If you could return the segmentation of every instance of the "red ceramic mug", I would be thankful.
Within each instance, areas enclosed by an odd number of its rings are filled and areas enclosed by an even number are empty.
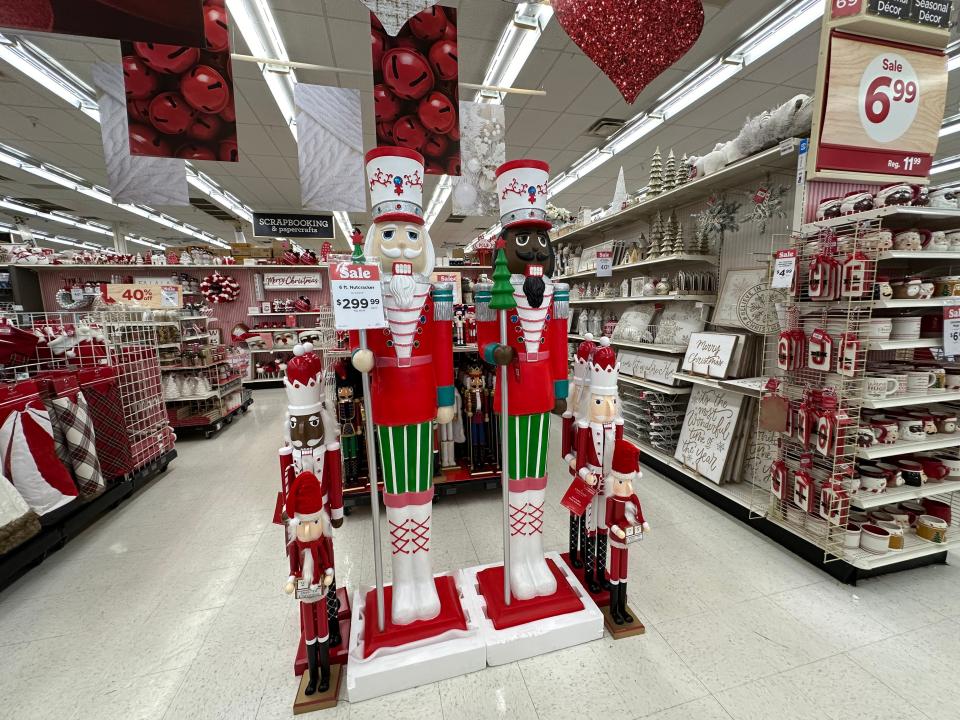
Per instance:
[[[949,471],[945,464],[937,458],[919,456],[918,459],[929,482],[940,482],[949,475]]]
[[[927,514],[941,519],[950,524],[952,519],[952,510],[950,505],[944,502],[925,497],[922,502]]]

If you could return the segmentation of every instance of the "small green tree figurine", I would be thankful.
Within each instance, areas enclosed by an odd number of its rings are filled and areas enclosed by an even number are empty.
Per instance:
[[[504,249],[500,247],[497,252],[494,268],[492,297],[489,308],[500,311],[508,311],[516,308],[516,302],[514,298],[514,289],[510,280],[511,276]]]

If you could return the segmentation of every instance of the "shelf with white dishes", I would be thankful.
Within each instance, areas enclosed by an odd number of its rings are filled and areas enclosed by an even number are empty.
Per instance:
[[[198,335],[192,336],[187,336],[182,338],[181,342],[185,343],[188,342],[197,342],[201,340],[205,340],[210,338],[210,334],[202,334]]]
[[[619,382],[643,388],[654,392],[672,395],[687,395],[692,392],[692,388],[688,387],[682,387],[668,386],[657,382],[624,376],[622,373],[619,377]]]
[[[916,251],[905,251],[892,250],[881,252],[877,257],[878,261],[899,260],[916,261],[931,260],[952,260],[960,262],[960,252],[954,252]]]
[[[862,407],[870,409],[882,409],[935,403],[960,402],[960,391],[949,391],[937,390],[921,394],[893,396],[883,399],[863,399]]]
[[[795,171],[797,164],[796,151],[800,144],[798,139],[788,139],[780,145],[729,165],[715,173],[689,182],[674,189],[656,195],[646,196],[627,208],[585,225],[569,229],[561,227],[552,235],[554,244],[565,243],[594,236],[617,227],[630,224],[658,211],[669,210],[700,200],[705,200],[717,190],[738,187],[740,183],[763,176],[771,171]]]
[[[953,305],[960,305],[960,297],[947,297],[943,298],[932,298],[923,300],[911,299],[899,299],[879,300],[873,301],[873,307],[880,310],[887,309],[940,308]]]
[[[936,435],[930,439],[921,441],[902,441],[891,444],[880,444],[868,447],[858,447],[858,457],[866,459],[877,459],[902,455],[913,453],[922,452],[960,447],[960,433]]]
[[[173,397],[165,397],[165,402],[205,401],[204,400],[220,397],[220,389],[213,389],[207,393],[200,395]]]
[[[908,560],[946,552],[960,545],[960,533],[956,526],[951,525],[947,541],[943,543],[935,543],[924,540],[918,537],[913,529],[907,528],[904,533],[904,546],[902,550],[892,551],[882,554],[874,554],[858,548],[845,551],[843,559],[858,568],[865,570],[872,570],[901,563]]]
[[[869,222],[879,220],[889,221],[895,225],[901,223],[909,225],[921,224],[928,229],[948,229],[951,223],[960,223],[960,210],[939,208],[904,206],[889,206],[859,213],[840,216],[840,217],[817,221],[803,225],[801,231],[803,235],[815,234],[823,229],[833,228],[857,222]],[[931,224],[939,226],[933,228]]]
[[[640,268],[673,263],[688,263],[699,262],[717,266],[719,261],[718,256],[689,254],[672,254],[674,255],[661,256],[630,263],[613,266],[612,270],[614,274]],[[556,277],[555,281],[564,282],[580,278],[596,276],[596,268],[585,270]]]
[[[246,379],[242,380],[244,385],[255,385],[275,383],[283,383],[283,376],[279,375],[278,376],[269,378]]]
[[[641,296],[631,297],[609,298],[579,299],[570,301],[570,305],[585,305],[611,303],[655,302],[685,301],[698,302],[708,304],[714,304],[718,297],[714,295],[665,295],[663,296]]]
[[[672,354],[685,354],[687,346],[664,345],[653,343],[638,343],[610,340],[611,346],[624,349],[629,349],[644,350]],[[571,334],[568,336],[570,341],[582,341],[586,339],[583,335]],[[599,342],[599,339],[594,340]]]
[[[251,354],[270,354],[291,353],[294,351],[292,346],[286,348],[254,349],[256,348],[250,350]]]
[[[199,371],[225,364],[229,364],[229,360],[222,360],[207,365],[189,366],[161,366],[161,372],[176,372]]]
[[[920,338],[911,340],[898,340],[894,339],[886,340],[868,340],[865,348],[869,351],[890,351],[914,349],[934,348],[938,348],[942,347],[942,338]]]
[[[274,312],[266,313],[262,312],[248,313],[248,317],[285,317],[290,315],[303,316],[314,316],[327,314],[330,311],[306,311],[308,312],[290,311],[292,312],[272,313]]]
[[[851,500],[851,506],[860,510],[865,510],[912,500],[916,500],[929,497],[949,494],[960,490],[960,480],[949,480],[937,483],[927,483],[921,487],[905,486],[894,488],[889,488],[883,492],[875,494],[868,494],[856,493]]]

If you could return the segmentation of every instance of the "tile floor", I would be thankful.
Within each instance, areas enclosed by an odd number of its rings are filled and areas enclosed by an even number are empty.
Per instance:
[[[583,716],[677,720],[960,718],[960,567],[939,566],[869,581],[856,588],[843,586],[677,486],[648,472],[638,491],[654,531],[631,556],[631,602],[647,625],[647,635],[617,642],[608,639],[357,705],[343,703],[326,717],[404,720],[499,718],[558,720]],[[271,522],[277,483],[276,449],[285,405],[283,391],[258,391],[252,411],[214,441],[184,440],[170,472],[0,595],[0,720],[288,718],[297,683],[290,670],[298,623],[296,603],[281,591],[286,575],[279,531]],[[498,560],[501,544],[499,495],[490,492],[443,498],[436,506],[434,538],[435,567],[449,569]],[[374,578],[368,511],[356,511],[336,537],[340,580],[353,588]],[[566,482],[554,482],[546,532],[551,548],[563,548],[567,520],[558,503]],[[566,478],[554,451],[554,471]]]

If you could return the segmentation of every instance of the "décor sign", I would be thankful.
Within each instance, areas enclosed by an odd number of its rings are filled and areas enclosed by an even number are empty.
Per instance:
[[[329,214],[256,213],[255,213],[253,219],[254,236],[260,238],[326,239],[330,240],[335,238],[333,216]]]
[[[276,291],[311,290],[323,289],[323,276],[317,272],[310,273],[268,273],[264,275],[264,289]]]

